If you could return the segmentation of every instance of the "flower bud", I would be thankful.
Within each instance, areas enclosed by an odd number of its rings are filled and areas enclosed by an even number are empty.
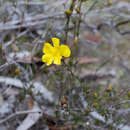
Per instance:
[[[110,92],[112,89],[112,85],[109,85],[106,89],[107,92]]]
[[[67,104],[67,99],[64,97],[61,101],[61,105]]]
[[[87,92],[87,94],[91,92],[91,89],[88,89]]]
[[[97,95],[99,94],[95,93],[93,95],[95,99],[99,96]]]
[[[128,91],[128,97],[130,97],[130,91]]]
[[[93,106],[93,107],[97,108],[95,107],[98,107],[98,103],[94,103]]]
[[[107,5],[110,6],[112,5],[112,0],[108,0],[108,1]]]
[[[77,6],[76,11],[79,15],[80,11],[80,10]]]
[[[69,8],[68,10],[65,11],[65,13],[67,16],[71,16],[72,12]]]

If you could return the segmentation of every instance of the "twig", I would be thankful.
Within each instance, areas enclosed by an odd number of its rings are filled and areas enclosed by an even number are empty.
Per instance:
[[[123,35],[128,34],[130,33],[130,30],[122,31],[120,31],[119,26],[123,26],[122,25],[130,23],[130,20],[124,20],[126,21],[122,21],[114,25],[116,26],[114,26],[116,29],[116,31]]]
[[[6,45],[3,47],[6,47],[12,44],[12,42],[13,44],[15,40],[26,34],[29,30],[27,30],[19,34],[18,35],[18,36],[14,38],[10,41],[4,44]]]
[[[130,103],[130,100],[123,100],[118,103],[114,105],[117,105],[126,103]]]
[[[33,81],[27,82],[22,82],[21,80],[14,78],[8,77],[0,76],[0,83],[4,83],[8,85],[14,86],[18,88],[20,88],[24,89],[22,88],[29,89],[32,84],[33,86],[32,90],[35,95],[37,95],[39,93],[43,94],[43,97],[47,100],[51,102],[53,102],[54,101],[52,92],[51,92],[47,89],[46,88],[41,82],[31,82]],[[26,83],[26,87],[25,85]]]
[[[112,119],[108,119],[108,121],[106,121],[104,116],[101,115],[95,111],[94,112],[90,112],[90,116],[93,117],[93,118],[98,120],[107,125],[111,125],[113,128],[117,130],[117,129],[124,130],[129,130],[130,128],[130,126],[123,124],[115,124],[113,120]]]
[[[42,112],[37,110],[37,111],[32,110],[34,111],[30,110],[26,110],[28,111],[22,111],[16,112],[10,115],[4,119],[0,120],[0,124],[1,124],[16,116],[30,113],[40,113]]]
[[[0,66],[0,71],[4,71],[2,70],[12,64],[15,64],[12,62],[8,63],[7,61],[6,63]]]
[[[8,22],[5,24],[0,24],[0,32],[6,30],[17,29],[23,27],[30,27],[45,23],[45,20],[48,19],[54,19],[52,18],[57,19],[58,18],[59,20],[59,16],[63,16],[65,14],[62,12],[60,13],[59,13],[47,16],[43,15],[39,15],[35,16],[36,17],[31,16],[25,19],[24,18],[23,24],[19,24],[21,23],[21,20],[17,20],[12,22],[13,21]],[[30,18],[31,17],[33,18]]]
[[[47,4],[44,2],[33,2],[29,1],[31,2],[27,2],[21,1],[23,2],[18,2],[17,5],[37,5],[35,6],[39,5],[43,5],[42,6]]]
[[[74,74],[72,70],[68,67],[64,60],[63,61],[63,62],[65,66],[72,76],[72,77],[76,78],[80,83],[81,81],[81,80],[78,76]]]
[[[116,24],[115,27],[116,27],[126,24],[130,23],[130,20],[125,20],[127,21],[122,21]]]
[[[87,13],[92,10],[95,5],[97,4],[98,0],[96,0],[96,2],[95,0],[89,8],[88,7]]]
[[[125,30],[127,31],[122,31],[124,32],[120,31],[120,34],[124,35],[129,34],[130,34],[130,30]]]
[[[85,18],[86,16],[97,3],[99,1],[95,0],[97,1],[94,1],[90,7],[88,9],[84,15]]]

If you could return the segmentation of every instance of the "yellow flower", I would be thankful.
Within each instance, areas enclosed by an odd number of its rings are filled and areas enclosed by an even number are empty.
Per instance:
[[[49,43],[44,43],[43,51],[44,55],[42,57],[42,61],[46,63],[47,66],[51,65],[53,63],[58,65],[62,65],[61,64],[62,55],[64,57],[69,57],[71,53],[71,52],[68,46],[63,44],[62,45],[58,44],[60,43],[60,40],[59,39],[54,37],[53,39],[52,37],[53,46]]]

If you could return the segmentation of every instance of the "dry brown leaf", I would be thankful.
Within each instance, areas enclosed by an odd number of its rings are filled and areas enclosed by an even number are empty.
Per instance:
[[[81,64],[85,64],[98,62],[101,61],[97,58],[92,58],[82,57],[78,59],[78,63]]]
[[[85,57],[81,57],[73,60],[75,61],[73,62],[78,61],[78,64],[85,64],[92,63],[95,62],[93,63],[97,62],[101,61],[97,58],[89,58]],[[69,59],[68,59],[63,60],[67,63],[71,60]]]
[[[101,60],[97,58],[93,58],[81,57],[82,58],[75,59],[73,60],[74,64],[77,60],[78,62],[76,63],[81,64],[86,64],[98,62]],[[47,68],[49,69],[47,70],[51,71],[55,70],[55,67],[57,66],[51,66]],[[68,58],[69,59],[64,59],[64,62],[67,63],[71,60]]]
[[[84,39],[97,43],[100,43],[101,41],[101,36],[100,35],[90,34],[86,34],[85,36],[84,34]]]

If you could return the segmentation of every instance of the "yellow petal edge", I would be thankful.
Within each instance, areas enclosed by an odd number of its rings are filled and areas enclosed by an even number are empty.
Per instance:
[[[60,51],[61,55],[65,57],[69,57],[71,55],[71,51],[67,45],[61,45],[60,47]]]
[[[52,40],[54,47],[59,47],[60,40],[57,38],[53,37]]]

